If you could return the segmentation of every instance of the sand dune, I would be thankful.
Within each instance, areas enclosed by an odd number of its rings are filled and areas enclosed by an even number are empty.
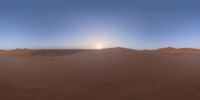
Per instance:
[[[9,51],[1,50],[0,52],[0,56],[22,56],[20,57],[27,56],[56,56],[68,54],[71,54],[82,51],[86,51],[84,50],[62,50],[54,49],[48,50],[49,49],[44,50],[46,49],[43,50],[29,49],[16,49],[14,50],[7,50]]]
[[[200,50],[196,49],[186,49],[164,48],[156,50],[142,51],[120,48],[110,48],[112,49],[98,50],[36,50],[22,49],[6,51],[0,50],[0,100],[199,100],[200,98],[200,55]]]
[[[199,49],[189,48],[180,48],[180,49],[169,47],[167,48],[163,48],[155,50],[158,54],[159,53],[171,55],[177,56],[178,55],[192,54],[193,55],[200,55],[200,50]]]

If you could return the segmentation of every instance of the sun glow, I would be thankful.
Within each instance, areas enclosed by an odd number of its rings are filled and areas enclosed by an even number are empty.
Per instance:
[[[101,49],[105,48],[105,43],[99,42],[98,42],[94,44],[94,48],[97,49],[101,50]]]

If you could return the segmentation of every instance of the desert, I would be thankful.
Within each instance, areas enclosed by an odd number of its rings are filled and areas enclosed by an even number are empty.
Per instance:
[[[117,47],[119,48],[111,48],[99,50],[33,50],[29,49],[9,50],[0,50],[0,100],[196,100],[200,99],[200,81],[199,77],[200,69],[200,50],[196,49],[188,49],[165,48],[153,50],[136,50]]]

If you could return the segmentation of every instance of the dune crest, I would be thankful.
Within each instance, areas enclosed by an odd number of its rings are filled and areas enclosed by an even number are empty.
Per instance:
[[[156,50],[153,50],[158,53],[170,55],[175,56],[179,56],[187,54],[196,55],[200,55],[200,49],[188,48],[178,48],[169,47],[165,48],[161,48]]]

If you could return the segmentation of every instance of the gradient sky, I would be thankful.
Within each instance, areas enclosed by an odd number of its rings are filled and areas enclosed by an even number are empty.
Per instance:
[[[109,47],[124,47],[136,49],[149,49],[165,47],[187,47],[200,48],[200,0],[64,0],[0,0],[0,49],[29,48],[90,48],[94,43],[101,42],[105,43]]]

